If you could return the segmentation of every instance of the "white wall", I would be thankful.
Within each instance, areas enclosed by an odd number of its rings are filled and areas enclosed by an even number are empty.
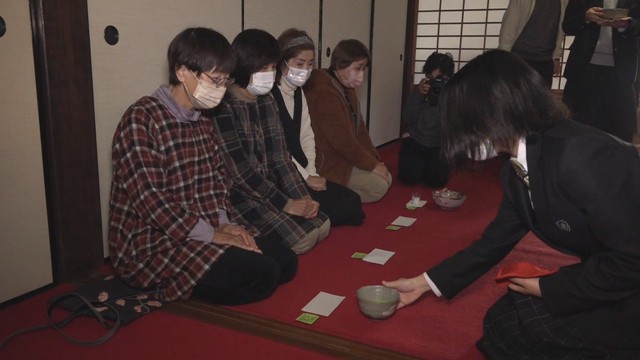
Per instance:
[[[0,81],[4,85],[0,93],[0,184],[0,303],[53,282],[46,208],[42,155],[33,56],[33,50],[28,1],[1,1],[0,6],[0,13],[6,24],[6,33],[0,40]]]

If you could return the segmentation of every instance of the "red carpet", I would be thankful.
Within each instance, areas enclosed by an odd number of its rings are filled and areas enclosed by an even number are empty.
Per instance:
[[[436,207],[430,197],[432,189],[424,187],[406,187],[396,182],[382,201],[365,207],[367,217],[364,226],[335,228],[327,239],[310,252],[300,257],[300,270],[294,281],[281,287],[271,298],[259,303],[232,308],[240,311],[360,342],[377,346],[420,358],[439,359],[460,359],[483,358],[474,345],[481,335],[481,323],[486,309],[506,291],[504,286],[496,285],[492,279],[498,271],[494,269],[450,302],[430,295],[415,304],[396,313],[389,320],[377,321],[366,318],[359,312],[355,292],[358,287],[400,277],[414,276],[462,248],[475,239],[494,216],[502,196],[497,177],[499,163],[497,159],[478,171],[464,171],[455,175],[448,187],[469,194],[466,203],[456,211],[444,211]],[[504,262],[529,261],[541,267],[556,268],[560,263],[575,262],[571,258],[557,254],[530,234]],[[311,326],[294,321],[302,309],[319,291],[345,296],[343,303],[328,317],[322,317]],[[383,266],[352,259],[353,252],[369,252],[375,248],[394,251],[395,255]],[[384,230],[399,215],[418,218],[413,226],[396,231]],[[422,198],[430,201],[425,207],[411,211],[404,207],[415,190],[421,190]],[[381,150],[383,159],[394,171],[398,146],[392,145]],[[540,248],[544,249],[544,255],[536,255]]]
[[[498,269],[493,269],[451,301],[429,295],[385,320],[377,321],[366,318],[359,312],[355,295],[357,287],[400,277],[414,276],[462,248],[478,237],[493,217],[501,199],[501,191],[497,177],[499,162],[495,160],[479,171],[464,171],[455,175],[447,187],[469,194],[466,203],[458,210],[449,212],[438,209],[430,198],[431,190],[425,187],[407,187],[396,182],[381,202],[365,205],[366,223],[360,227],[334,228],[327,239],[308,254],[300,256],[300,270],[294,281],[279,288],[271,298],[256,304],[227,308],[236,311],[286,323],[298,327],[386,349],[418,358],[433,359],[482,359],[474,344],[481,335],[482,319],[487,308],[507,290],[493,281]],[[52,329],[18,337],[0,350],[0,359],[112,359],[116,358],[199,359],[325,359],[329,357],[295,347],[158,311],[120,329],[116,335],[105,344],[94,348],[86,348],[68,343]],[[45,323],[46,300],[69,288],[59,287],[0,311],[0,339],[21,328]],[[576,260],[556,253],[530,234],[502,263],[508,263],[525,260],[541,267],[551,269]],[[294,321],[302,313],[301,308],[320,291],[345,296],[343,303],[328,317],[322,317],[311,326]],[[353,252],[369,252],[375,248],[394,251],[395,255],[383,266],[352,259]],[[418,218],[413,226],[396,231],[384,230],[399,215]],[[398,144],[381,149],[383,159],[395,174]],[[98,335],[98,329],[94,322],[84,319],[73,327],[82,336]],[[404,206],[417,189],[429,202],[425,207],[411,211]]]
[[[96,347],[84,347],[68,342],[54,330],[49,329],[16,337],[0,349],[0,359],[7,360],[30,359],[58,359],[62,360],[79,359],[105,360],[122,359],[262,359],[298,359],[325,360],[331,357],[296,347],[283,344],[258,337],[232,331],[201,322],[187,319],[158,310],[120,329],[109,341]],[[46,305],[48,300],[54,296],[68,291],[71,286],[61,286],[6,308],[0,311],[0,340],[19,329],[46,323]],[[89,341],[105,334],[95,320],[83,318],[68,326],[69,334]]]

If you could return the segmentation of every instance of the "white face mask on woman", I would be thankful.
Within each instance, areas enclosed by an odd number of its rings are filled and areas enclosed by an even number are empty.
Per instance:
[[[291,84],[297,87],[302,87],[306,82],[309,78],[311,74],[311,69],[307,70],[308,69],[301,69],[290,66],[286,63],[288,70],[285,79]]]
[[[226,86],[221,86],[219,87],[214,84],[199,79],[194,72],[190,70],[190,71],[197,80],[198,84],[193,94],[191,94],[183,83],[193,105],[198,109],[210,109],[216,107],[222,100],[226,91]]]
[[[269,71],[259,72],[253,73],[251,77],[251,83],[247,86],[247,90],[254,96],[265,95],[270,91],[273,86],[275,79],[275,70]]]
[[[364,77],[364,71],[352,69],[348,69],[339,70],[337,74],[340,74],[342,84],[346,87],[354,89],[358,87],[363,83]]]

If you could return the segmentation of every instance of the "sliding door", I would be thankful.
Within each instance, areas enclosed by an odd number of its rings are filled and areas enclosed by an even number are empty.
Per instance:
[[[0,6],[0,77],[4,85],[0,93],[0,179],[0,303],[53,282],[45,192],[36,85],[35,79],[32,35],[28,1],[2,1]]]
[[[407,6],[407,1],[391,0],[375,0],[375,4],[373,24],[371,82],[370,113],[369,131],[374,145],[380,145],[395,140],[399,137],[402,100],[403,75]]]
[[[317,44],[319,32],[320,0],[244,0],[244,29],[256,28],[264,30],[271,34],[276,38],[285,30],[289,28],[295,28],[306,31]]]
[[[330,64],[330,55],[334,47],[340,40],[347,39],[356,39],[361,41],[369,48],[371,17],[371,0],[351,0],[347,1],[339,0],[322,0],[322,39],[320,59],[322,68],[328,68]],[[365,80],[357,91],[360,100],[364,118],[367,119],[368,99],[368,91],[369,85],[367,74],[365,74]]]

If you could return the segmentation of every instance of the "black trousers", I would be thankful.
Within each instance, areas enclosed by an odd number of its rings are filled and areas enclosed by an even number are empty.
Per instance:
[[[592,342],[582,340],[579,327],[572,320],[572,316],[558,317],[550,314],[547,310],[544,301],[540,298],[525,295],[509,290],[509,292],[497,301],[488,311],[484,319],[483,330],[483,338],[478,341],[477,346],[487,359],[529,359],[533,360],[546,359],[640,359],[640,349],[620,349],[601,346]]]
[[[331,226],[350,225],[359,225],[364,222],[365,214],[362,208],[360,196],[352,190],[346,187],[331,181],[327,180],[326,184],[327,189],[323,191],[318,191],[308,188],[311,197],[320,204],[320,210],[328,216],[331,222]]]
[[[398,180],[405,185],[416,185],[422,183],[433,188],[439,188],[445,186],[449,180],[450,172],[449,164],[442,154],[441,147],[429,147],[422,145],[410,138],[403,138],[399,153],[398,168]]]
[[[278,285],[288,282],[294,277],[297,271],[298,261],[296,254],[279,240],[262,237],[256,239],[258,247],[262,250],[262,254],[230,246],[210,268],[196,284],[192,296],[217,304],[228,305],[236,305],[254,302],[267,298],[274,292]]]
[[[637,101],[637,95],[635,91],[635,84],[621,84],[613,67],[589,65],[585,74],[578,78],[567,80],[564,91],[563,99],[572,112],[574,120],[607,132],[627,142],[631,142],[637,130],[637,115],[636,111]]]

